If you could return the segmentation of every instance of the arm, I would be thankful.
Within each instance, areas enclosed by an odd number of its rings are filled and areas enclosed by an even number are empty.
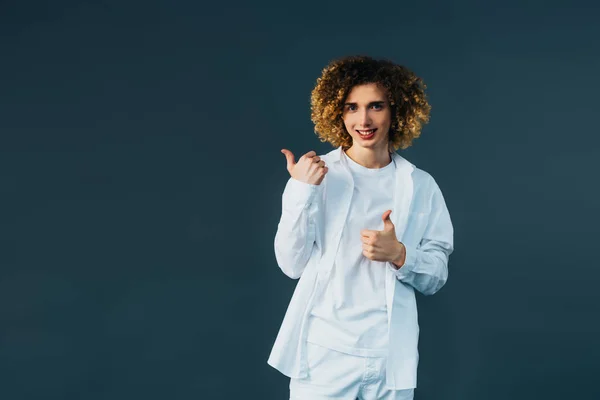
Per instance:
[[[448,279],[448,259],[453,250],[453,228],[449,213],[440,189],[436,183],[432,180],[434,187],[432,202],[432,211],[422,238],[418,246],[405,245],[405,260],[400,268],[391,266],[395,271],[397,279],[412,286],[425,295],[432,295],[441,289]]]
[[[275,237],[274,244],[275,254],[277,262],[284,274],[293,279],[297,279],[301,276],[308,261],[316,239],[316,226],[315,217],[319,210],[319,204],[321,185],[315,185],[302,182],[291,177],[287,183],[282,196],[282,213]]]

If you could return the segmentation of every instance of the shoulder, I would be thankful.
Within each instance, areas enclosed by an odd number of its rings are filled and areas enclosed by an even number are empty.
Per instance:
[[[327,163],[332,162],[336,157],[336,153],[337,149],[335,149],[333,150],[323,154],[318,154],[319,158],[320,158]],[[339,153],[337,156],[338,160],[339,158]]]
[[[410,163],[413,169],[411,175],[413,183],[414,192],[425,198],[429,198],[433,197],[435,193],[441,191],[436,181],[431,173],[427,171],[422,168],[418,167],[414,164],[403,158],[405,161]]]
[[[415,167],[413,174],[413,178],[415,193],[419,193],[422,198],[432,202],[436,199],[443,198],[443,194],[440,187],[433,176],[428,172],[422,169]]]
[[[409,165],[412,169],[411,177],[412,177],[414,185],[419,187],[423,186],[430,187],[435,181],[430,173],[423,169],[417,166],[412,162],[403,156],[396,153],[395,155],[396,159],[400,161],[401,163],[405,163]]]
[[[413,179],[419,183],[425,183],[429,182],[434,179],[433,178],[431,174],[423,169],[415,166],[413,165],[413,169],[414,167],[412,174]]]
[[[414,166],[414,169],[412,173],[413,181],[415,185],[422,186],[428,188],[429,190],[433,189],[436,185],[435,179],[433,177],[430,173],[421,168]]]

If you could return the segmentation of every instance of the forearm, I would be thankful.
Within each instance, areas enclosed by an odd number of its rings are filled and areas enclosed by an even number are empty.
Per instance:
[[[420,248],[416,248],[411,246],[405,246],[405,258],[399,269],[397,263],[392,263],[397,279],[412,286],[424,295],[431,295],[442,289],[448,278],[448,260],[452,250],[451,246],[442,242],[424,240]]]
[[[292,279],[300,278],[312,251],[316,240],[316,215],[319,211],[319,186],[307,184],[291,178],[287,184],[282,197],[282,213],[275,237],[274,244],[275,255],[279,266],[284,273]]]

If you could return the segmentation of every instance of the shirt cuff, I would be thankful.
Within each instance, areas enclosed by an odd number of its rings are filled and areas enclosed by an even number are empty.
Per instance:
[[[398,269],[395,267],[393,263],[389,262],[390,268],[393,269],[397,279],[401,280],[405,278],[413,271],[416,266],[417,258],[417,249],[412,246],[404,244],[405,249],[406,253],[404,265]]]
[[[290,177],[287,183],[285,188],[284,193],[286,193],[286,203],[298,207],[302,207],[311,204],[320,186],[306,183]]]

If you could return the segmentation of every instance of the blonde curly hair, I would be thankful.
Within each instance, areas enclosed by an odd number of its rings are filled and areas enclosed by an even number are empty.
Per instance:
[[[311,119],[315,126],[314,130],[321,142],[328,142],[335,147],[349,148],[352,144],[352,138],[345,128],[342,118],[344,102],[354,86],[371,83],[375,83],[386,92],[391,109],[391,123],[389,135],[389,151],[394,152],[399,149],[405,149],[412,145],[412,141],[420,136],[423,125],[429,122],[430,106],[427,100],[425,92],[426,86],[423,81],[407,68],[384,59],[377,60],[367,56],[349,56],[330,62],[322,71],[311,94]]]

